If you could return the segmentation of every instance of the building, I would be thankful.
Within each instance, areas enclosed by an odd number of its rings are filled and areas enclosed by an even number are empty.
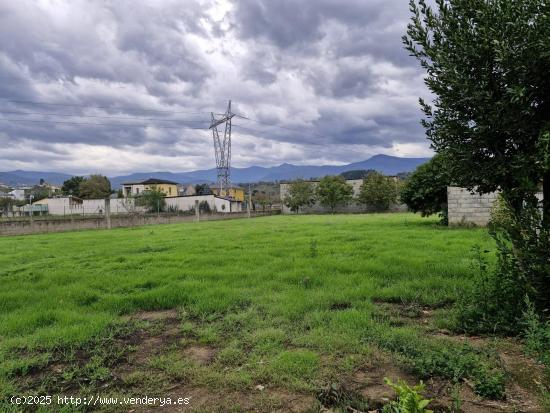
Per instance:
[[[185,186],[184,186],[182,191],[181,194],[183,196],[189,196],[196,195],[196,190],[194,185],[190,184]]]
[[[105,199],[83,199],[71,196],[64,197],[55,197],[42,199],[33,203],[34,210],[53,215],[100,215],[105,214],[106,208]],[[197,201],[200,203],[206,202],[211,212],[220,212],[225,213],[238,212],[242,212],[242,202],[227,199],[211,195],[200,195],[198,196],[192,196],[166,197],[165,200],[167,209],[171,212],[185,212],[194,209]],[[121,214],[142,213],[146,212],[144,207],[137,206],[133,197],[125,198],[113,198],[109,200],[111,214]]]
[[[178,196],[178,183],[161,179],[151,178],[140,182],[130,182],[122,184],[123,195],[125,198],[134,196],[138,196],[144,192],[150,190],[154,189],[158,190],[162,192],[168,197],[173,197]]]
[[[23,189],[15,189],[8,193],[11,195],[12,195],[13,199],[19,201],[25,200],[25,190]]]
[[[222,197],[226,197],[232,200],[238,201],[240,202],[244,202],[245,198],[245,192],[244,188],[234,186],[234,187],[229,188],[229,190],[224,190],[222,194],[220,194],[219,187],[215,186],[211,186],[210,189],[214,195]]]
[[[0,197],[5,198],[9,198],[16,201],[20,201],[25,200],[25,191],[22,189],[17,189],[7,192],[0,192]]]
[[[448,186],[447,191],[448,217],[449,225],[468,225],[485,226],[489,223],[494,205],[498,197],[498,192],[483,194],[476,193],[460,187]],[[540,201],[544,198],[542,192],[537,195]]]
[[[165,199],[166,203],[166,207],[174,211],[188,211],[194,209],[197,202],[200,204],[206,202],[211,212],[231,213],[232,212],[242,212],[242,202],[219,197],[211,194],[209,195],[195,195],[175,197],[168,197]]]
[[[105,213],[105,199],[83,199],[71,196],[57,197],[47,198],[34,202],[33,206],[41,205],[46,207],[46,211],[52,215],[77,215],[96,214],[100,215]],[[133,198],[115,198],[110,200],[110,209],[112,214],[124,214],[142,211],[142,208],[136,207]]]

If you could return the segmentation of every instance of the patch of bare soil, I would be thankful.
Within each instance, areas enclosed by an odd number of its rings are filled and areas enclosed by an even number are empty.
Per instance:
[[[126,374],[146,365],[152,357],[162,352],[168,347],[178,342],[180,338],[180,332],[179,317],[176,310],[163,310],[159,311],[143,311],[135,314],[130,318],[130,322],[146,322],[146,324],[132,332],[130,335],[120,338],[119,344],[132,350],[128,353],[125,361],[118,364],[113,372],[115,377],[120,378]]]
[[[189,383],[173,382],[162,389],[161,393],[163,397],[169,397],[173,400],[190,397],[189,405],[141,406],[134,406],[131,410],[136,413],[147,412],[223,412],[234,411],[257,412],[276,412],[280,413],[293,412],[308,412],[315,405],[316,401],[312,395],[288,392],[282,389],[258,386],[254,390],[246,391],[226,391],[222,389],[213,390],[206,387],[196,386]],[[126,344],[130,344],[135,350],[128,358],[127,362],[119,364],[115,370],[120,375],[130,374],[136,371],[144,371],[148,361],[152,357],[166,351],[167,347],[179,344],[181,336],[177,311],[161,311],[141,312],[131,316],[131,321],[146,321],[148,325],[144,328],[134,332],[131,337],[126,339]],[[200,366],[210,365],[215,359],[218,349],[204,345],[192,344],[181,348],[181,354],[185,357]]]
[[[352,390],[363,398],[368,401],[370,407],[381,407],[395,397],[393,390],[384,382],[385,376],[394,382],[398,380],[403,380],[411,385],[415,384],[419,381],[413,376],[400,369],[389,360],[379,360],[370,364],[363,366],[354,373],[348,386]]]
[[[216,349],[206,346],[192,345],[185,348],[182,352],[185,358],[189,359],[200,365],[207,365],[211,363],[214,359],[216,354]]]
[[[317,403],[312,395],[288,392],[278,388],[268,388],[252,390],[248,392],[240,391],[233,391],[227,392],[213,391],[203,387],[175,386],[168,391],[164,396],[173,399],[190,397],[189,404],[180,406],[170,405],[152,407],[148,406],[138,406],[131,410],[136,413],[142,413],[151,411],[169,413],[177,412],[196,413],[248,412],[263,413],[303,413],[315,411]]]
[[[129,318],[146,321],[155,321],[178,320],[178,314],[175,309],[170,309],[168,310],[144,311],[138,312]]]
[[[426,397],[433,400],[429,407],[435,411],[449,411],[459,398],[461,411],[465,413],[500,412],[543,412],[539,399],[541,385],[548,387],[550,383],[545,383],[544,367],[523,353],[521,343],[511,339],[507,340],[499,339],[496,348],[491,338],[479,336],[458,335],[446,330],[434,330],[432,322],[433,310],[416,304],[379,302],[377,304],[381,310],[379,316],[387,317],[389,322],[395,324],[411,324],[427,328],[425,332],[431,336],[467,344],[479,348],[490,346],[496,350],[502,366],[508,377],[506,385],[506,399],[502,401],[485,400],[475,394],[471,384],[467,382],[461,383],[457,393],[451,382],[437,378],[426,381]],[[370,401],[373,406],[377,406],[394,397],[393,392],[383,382],[383,377],[400,378],[411,384],[419,383],[417,379],[396,368],[391,362],[386,361],[374,366],[368,366],[357,371],[353,379],[356,385],[367,383],[364,387],[358,389],[361,395]]]

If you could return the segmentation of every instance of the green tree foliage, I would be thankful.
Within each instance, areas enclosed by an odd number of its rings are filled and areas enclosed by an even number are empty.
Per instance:
[[[107,177],[100,175],[92,175],[80,183],[79,188],[79,197],[86,199],[103,199],[109,197],[111,193],[111,185],[109,180]]]
[[[211,209],[209,203],[205,200],[199,203],[199,212],[202,213],[211,213]]]
[[[81,196],[80,195],[80,185],[85,179],[84,177],[80,176],[74,176],[69,179],[63,182],[63,184],[61,190],[62,194],[67,195]]]
[[[550,236],[550,75],[550,2],[537,0],[436,0],[436,7],[429,7],[424,0],[410,0],[412,20],[403,39],[407,49],[427,71],[426,84],[436,97],[431,104],[420,100],[426,117],[423,124],[434,149],[445,156],[453,183],[483,193],[500,190],[511,215],[511,225],[493,230],[499,249],[498,272],[519,281],[518,288],[527,292],[540,311],[550,308],[550,251],[548,247]],[[540,202],[536,196],[542,183],[544,201]]]
[[[38,185],[34,185],[28,192],[28,196],[32,196],[32,202],[35,202],[46,198],[50,195],[50,191],[46,188]]]
[[[347,180],[363,179],[370,174],[377,171],[370,169],[368,170],[354,170],[343,172],[339,174]]]
[[[385,176],[377,172],[375,172],[368,175],[363,181],[359,194],[358,201],[369,209],[379,212],[388,210],[391,204],[396,203],[398,198],[397,183],[393,178]]]
[[[420,212],[422,216],[429,216],[433,214],[440,214],[445,224],[447,220],[447,188],[451,183],[450,177],[447,171],[445,161],[443,156],[438,154],[425,164],[419,166],[404,184],[400,194],[401,201],[407,205],[410,210],[416,213]]]
[[[145,207],[148,213],[153,213],[162,212],[166,210],[165,194],[155,186],[150,189],[145,191],[137,197],[135,202],[137,206]]]
[[[312,184],[306,181],[298,179],[290,183],[289,187],[288,192],[282,201],[283,201],[284,205],[291,209],[291,211],[298,213],[300,208],[313,205],[315,202],[315,192]]]
[[[208,185],[209,184],[199,184],[195,185],[195,191],[196,195],[209,195],[213,193]]]
[[[317,196],[321,205],[329,208],[332,213],[334,213],[337,207],[346,205],[351,201],[353,194],[353,189],[351,185],[347,184],[345,179],[341,176],[327,176],[322,178],[317,187]]]
[[[15,204],[15,200],[9,197],[0,197],[0,215],[5,214],[12,210],[12,209]]]
[[[408,51],[416,57],[427,71],[426,84],[436,97],[432,105],[420,100],[426,118],[423,123],[437,153],[446,153],[451,176],[456,184],[485,193],[502,190],[503,195],[516,211],[522,208],[524,201],[531,202],[542,181],[545,187],[545,211],[550,213],[550,146],[546,134],[550,129],[550,6],[549,1],[531,0],[508,1],[504,0],[438,0],[436,9],[427,6],[425,0],[410,1],[413,17],[404,40]]]

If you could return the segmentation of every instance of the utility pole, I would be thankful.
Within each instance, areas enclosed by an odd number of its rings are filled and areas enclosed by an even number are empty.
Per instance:
[[[228,104],[227,111],[221,117],[217,117],[212,111],[211,116],[211,124],[209,128],[213,131],[213,136],[217,173],[217,184],[220,197],[228,197],[231,185],[230,173],[231,153],[231,140],[232,118],[236,115],[231,112],[231,99]],[[224,134],[222,139],[218,130],[218,125],[225,124]]]
[[[248,218],[252,217],[251,216],[252,201],[251,196],[251,185],[249,182],[248,189],[248,195],[247,212]]]
[[[33,196],[31,193],[29,196],[29,214],[30,220],[31,230],[34,230],[34,223],[33,210],[33,206],[32,202]]]

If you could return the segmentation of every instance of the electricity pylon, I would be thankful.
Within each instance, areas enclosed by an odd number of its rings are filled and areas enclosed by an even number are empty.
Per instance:
[[[217,118],[213,111],[211,114],[212,119],[210,127],[213,133],[213,137],[217,172],[217,183],[219,192],[217,196],[224,197],[229,196],[229,192],[231,185],[230,173],[231,151],[231,133],[232,119],[235,115],[231,111],[231,101],[230,99],[226,113]],[[218,130],[218,126],[225,123],[225,127],[223,139],[220,139],[220,135]]]

